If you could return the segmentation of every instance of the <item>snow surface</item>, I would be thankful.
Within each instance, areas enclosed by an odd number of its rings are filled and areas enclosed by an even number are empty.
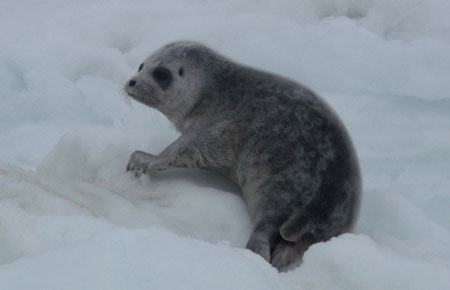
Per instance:
[[[0,289],[248,289],[450,289],[450,17],[450,2],[446,0],[372,0],[234,1],[45,0],[2,0],[0,7]],[[353,138],[360,157],[365,187],[359,222],[355,232],[312,246],[307,252],[302,265],[289,273],[279,273],[258,256],[244,249],[251,227],[245,208],[236,188],[224,179],[208,172],[177,170],[149,178],[136,179],[123,173],[129,154],[136,149],[157,153],[178,136],[163,116],[125,98],[120,88],[147,55],[165,43],[179,39],[191,39],[201,41],[240,62],[291,77],[319,92],[343,118]]]

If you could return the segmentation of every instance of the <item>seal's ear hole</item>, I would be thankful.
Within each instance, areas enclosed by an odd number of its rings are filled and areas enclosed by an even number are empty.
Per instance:
[[[143,62],[142,65],[141,63],[138,69],[138,73],[139,72],[143,69],[143,64],[144,66]]]
[[[157,67],[153,70],[152,75],[153,79],[157,82],[160,87],[165,90],[166,89],[169,87],[172,81],[172,73],[167,68],[163,67]]]
[[[183,76],[184,72],[184,69],[182,68],[180,68],[178,72],[179,76]]]

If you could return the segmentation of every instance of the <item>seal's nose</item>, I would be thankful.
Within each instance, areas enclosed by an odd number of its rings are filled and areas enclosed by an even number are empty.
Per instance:
[[[129,86],[132,87],[136,84],[136,81],[134,80],[130,80],[129,82]]]

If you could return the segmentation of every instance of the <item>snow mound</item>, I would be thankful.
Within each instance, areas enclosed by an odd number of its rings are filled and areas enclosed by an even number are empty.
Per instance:
[[[124,153],[129,151],[125,146],[113,142],[124,142],[122,135],[110,130],[97,128],[89,134],[87,129],[83,134],[78,132],[65,136],[58,144],[53,152],[48,155],[36,172],[6,167],[0,171],[0,186],[3,190],[0,205],[4,205],[5,209],[0,215],[4,215],[4,221],[13,220],[17,222],[0,224],[0,230],[9,234],[0,235],[0,243],[6,246],[2,249],[3,263],[24,255],[31,254],[66,244],[81,239],[77,227],[63,227],[73,222],[87,223],[85,231],[93,233],[101,229],[97,228],[98,223],[106,225],[106,230],[113,226],[132,228],[143,228],[154,225],[166,228],[184,235],[213,242],[226,241],[232,245],[244,247],[250,227],[244,203],[237,193],[237,188],[222,177],[208,172],[198,172],[186,170],[178,170],[162,173],[150,179],[144,176],[138,179],[130,174],[125,174],[124,165],[127,160]],[[44,223],[52,223],[47,228]],[[21,236],[27,237],[21,240]]]
[[[225,245],[214,245],[196,240],[178,237],[168,231],[151,227],[146,229],[134,230],[117,229],[95,235],[78,244],[59,250],[37,256],[33,259],[24,259],[14,262],[7,268],[0,266],[0,286],[4,289],[107,289],[213,289],[222,290],[235,289],[271,289],[275,290],[288,289],[282,282],[275,269],[270,266],[261,258],[246,251],[233,249]]]
[[[367,237],[346,234],[329,242],[314,245],[307,252],[300,270],[285,274],[286,278],[293,284],[297,283],[302,285],[304,289],[334,289],[338,290],[379,289],[412,289],[416,290],[427,289],[443,290],[448,288],[449,283],[448,270],[428,263],[407,259],[380,247]]]

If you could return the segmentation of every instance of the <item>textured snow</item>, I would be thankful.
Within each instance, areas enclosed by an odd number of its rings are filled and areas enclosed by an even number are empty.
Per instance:
[[[446,0],[364,0],[208,1],[68,0],[24,1],[2,0],[0,7],[0,289],[346,289],[450,289],[450,17],[450,2]],[[349,129],[360,158],[364,181],[364,194],[356,231],[313,246],[307,252],[301,266],[287,273],[279,273],[261,258],[244,248],[252,227],[237,188],[219,176],[203,171],[178,170],[138,179],[123,173],[129,154],[136,149],[157,153],[178,136],[164,116],[125,98],[121,87],[147,55],[165,43],[179,39],[190,39],[203,42],[238,61],[293,78],[319,92],[338,112]]]

